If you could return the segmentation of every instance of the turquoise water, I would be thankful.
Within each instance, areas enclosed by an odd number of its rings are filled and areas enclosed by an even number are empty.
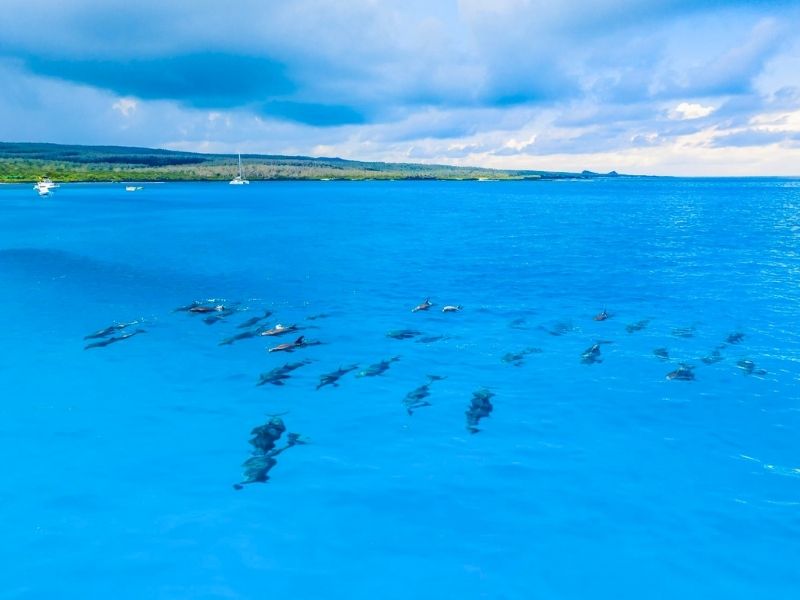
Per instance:
[[[149,185],[133,195],[117,185],[68,185],[42,200],[27,185],[0,187],[0,280],[3,302],[0,439],[3,460],[0,598],[522,598],[797,598],[800,577],[800,180],[620,179],[588,182],[353,182]],[[278,455],[267,481],[233,489],[251,452],[250,431],[276,414],[307,442]],[[324,342],[289,354],[264,351],[295,336],[251,338],[220,346],[246,319],[273,310],[265,325],[297,323],[307,339]],[[114,323],[136,319],[147,333],[86,351],[83,336]],[[381,377],[342,376],[338,385],[315,390],[321,375],[357,362],[360,369],[399,355]],[[242,309],[214,324],[174,308],[212,297]],[[470,434],[465,415],[474,391],[490,389],[493,411]],[[431,384],[428,405],[408,415],[403,399],[429,376],[447,377]],[[306,359],[282,386],[256,384],[262,372]],[[666,379],[680,363],[695,365],[693,382]],[[581,354],[601,339],[601,362],[583,364]],[[423,336],[398,341],[385,335],[397,329],[418,330]],[[410,312],[428,295],[436,305],[428,312]],[[535,347],[517,366],[503,357]],[[464,305],[458,313],[441,313],[444,304]],[[704,364],[716,347],[724,360]],[[745,336],[737,344],[724,341],[737,331]],[[593,320],[604,307],[612,318]],[[666,362],[652,353],[667,348]]]

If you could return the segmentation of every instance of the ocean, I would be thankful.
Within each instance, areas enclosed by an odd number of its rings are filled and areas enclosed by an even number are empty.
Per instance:
[[[39,198],[29,185],[0,185],[0,283],[3,300],[0,439],[3,460],[0,598],[235,599],[278,597],[331,599],[794,599],[800,590],[800,179],[617,178],[580,181],[502,182],[289,182],[145,184],[141,191],[126,194],[122,185],[62,185],[51,198]],[[285,424],[266,482],[243,483],[242,463],[254,456],[250,432],[275,417]],[[230,336],[280,324],[295,325],[310,345],[289,353],[265,351],[296,336],[256,336],[221,345]],[[358,364],[332,385],[316,389],[322,375]],[[84,337],[111,324],[141,321],[97,338]],[[203,314],[177,310],[194,304],[227,309]],[[85,350],[84,346],[142,329],[137,335]],[[238,325],[267,311],[273,314],[248,329]],[[384,360],[385,373],[358,377]],[[411,312],[427,297],[430,310]],[[286,363],[298,368],[274,377]]]

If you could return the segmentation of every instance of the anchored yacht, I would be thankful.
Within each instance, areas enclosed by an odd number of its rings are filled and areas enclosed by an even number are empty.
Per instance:
[[[241,155],[239,153],[238,158],[238,164],[239,170],[237,176],[229,182],[232,185],[240,185],[249,184],[249,180],[244,179],[242,171]]]
[[[40,196],[45,196],[50,194],[52,190],[58,187],[51,179],[47,178],[41,178],[32,188],[38,192]]]

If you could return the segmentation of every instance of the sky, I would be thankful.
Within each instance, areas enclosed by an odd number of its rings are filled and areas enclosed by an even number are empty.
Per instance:
[[[144,146],[196,151],[335,156],[354,159],[454,164],[505,168],[677,175],[800,175],[800,1],[638,0],[235,0],[3,0],[0,22],[0,140]]]

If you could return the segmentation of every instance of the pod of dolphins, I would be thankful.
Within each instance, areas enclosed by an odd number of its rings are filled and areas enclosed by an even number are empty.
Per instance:
[[[246,484],[268,481],[271,469],[277,464],[276,457],[291,447],[308,443],[299,433],[286,433],[286,427],[279,415],[272,415],[267,423],[254,428],[249,442],[252,447],[251,455],[243,464],[243,479],[233,487],[239,491]],[[274,313],[265,309],[262,314],[250,318],[236,325],[236,329],[244,330],[220,341],[219,346],[226,346],[245,339],[263,337],[276,337],[298,332],[311,326],[277,324],[270,328],[265,323]],[[115,323],[85,336],[85,350],[104,347],[130,339],[146,332],[142,327],[144,318],[131,321]],[[207,299],[176,308],[173,312],[182,312],[192,316],[200,315],[207,326],[226,321],[238,312],[249,310],[240,303],[226,304],[223,300]],[[316,390],[326,387],[339,387],[341,378],[353,372],[356,378],[383,376],[401,357],[396,355],[362,368],[359,364],[351,364],[321,375]],[[494,393],[484,387],[474,392],[465,413],[467,431],[472,434],[479,432],[479,421],[490,416],[494,409],[492,401]],[[409,416],[419,409],[430,406],[431,386],[447,377],[428,374],[424,383],[406,394],[401,401]],[[294,371],[313,363],[309,358],[295,362],[289,362],[261,374],[255,386],[284,386]],[[745,333],[736,331],[730,334],[707,355],[699,359],[706,366],[725,360],[723,349],[742,343]],[[426,336],[416,329],[400,329],[387,332],[386,337],[396,340],[414,339],[418,343],[428,344],[447,339],[445,335]],[[302,334],[292,340],[265,348],[270,353],[286,352],[290,353],[324,343],[317,340],[309,340]],[[602,346],[614,343],[609,340],[597,340],[580,354],[579,363],[592,366],[603,362]],[[501,362],[520,368],[529,356],[543,352],[540,348],[527,347],[501,356]],[[681,361],[675,369],[666,374],[666,379],[672,381],[695,381],[695,365]],[[575,330],[571,323],[559,322],[537,328],[553,336],[563,336]],[[767,373],[748,358],[737,361],[737,366],[744,375],[763,376]],[[689,339],[695,335],[696,325],[672,329],[672,336]],[[624,326],[629,335],[648,328],[651,319],[644,319]],[[411,309],[413,313],[426,312],[436,305],[428,298]],[[653,355],[663,362],[671,361],[668,348],[661,347],[653,350]],[[613,318],[613,314],[604,309],[592,319],[602,323]],[[528,329],[525,318],[517,318],[508,325],[515,329]],[[441,313],[457,313],[463,310],[462,305],[444,305]],[[328,318],[330,314],[323,313],[307,317],[308,322]],[[285,433],[285,443],[281,446],[277,445]]]

